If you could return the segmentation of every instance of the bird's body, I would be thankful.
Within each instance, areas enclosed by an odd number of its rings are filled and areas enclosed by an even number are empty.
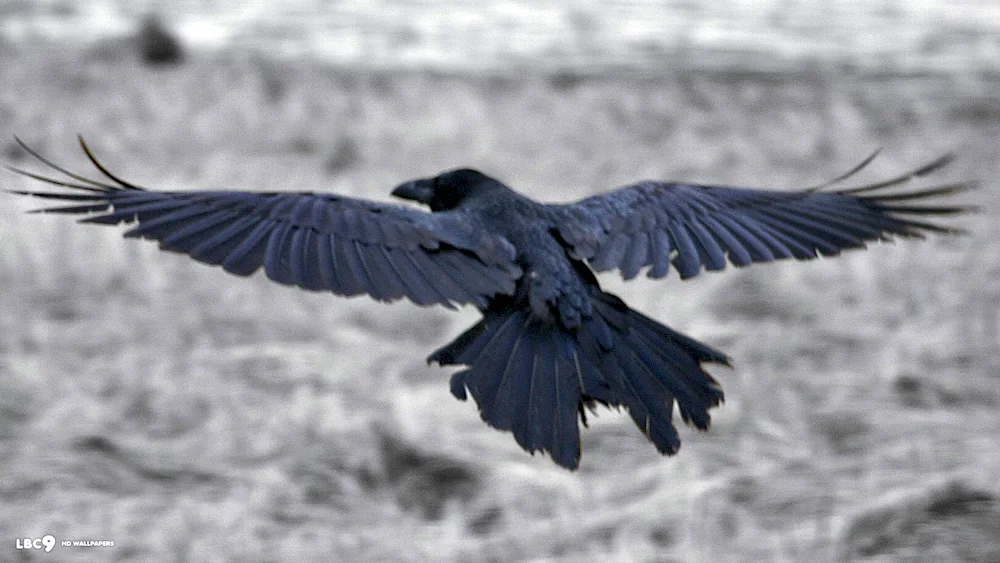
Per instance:
[[[556,238],[550,209],[543,204],[530,200],[494,179],[482,176],[481,181],[484,186],[481,194],[474,189],[472,195],[464,199],[455,209],[467,215],[486,232],[493,233],[508,241],[516,250],[515,261],[522,271],[515,294],[526,295],[533,314],[539,318],[570,328],[579,326],[581,316],[590,315],[592,310],[588,293],[588,281],[580,275],[579,265],[571,260],[564,245]]]
[[[579,422],[595,404],[623,407],[662,454],[675,454],[681,443],[671,418],[675,403],[683,421],[705,430],[710,424],[709,410],[723,401],[722,389],[701,364],[729,364],[725,354],[682,335],[627,307],[619,298],[602,291],[592,270],[618,269],[629,280],[644,268],[656,279],[674,268],[684,279],[708,270],[785,258],[809,259],[889,237],[955,231],[922,218],[966,211],[962,206],[912,206],[910,202],[958,193],[970,186],[960,182],[916,191],[889,193],[885,190],[934,171],[950,161],[949,156],[891,180],[840,191],[805,190],[785,192],[646,181],[569,204],[542,204],[519,194],[494,178],[467,168],[401,184],[392,194],[428,206],[432,213],[329,194],[229,192],[161,192],[142,189],[112,175],[83,145],[84,151],[111,183],[96,182],[58,167],[25,146],[28,152],[73,181],[63,181],[15,169],[19,173],[72,191],[18,193],[75,203],[42,211],[89,214],[83,221],[108,224],[139,223],[125,235],[158,240],[162,248],[183,253],[241,276],[262,269],[277,282],[344,295],[366,294],[388,301],[406,297],[421,305],[470,303],[481,310],[483,319],[427,360],[466,366],[452,377],[452,393],[461,400],[472,394],[486,423],[510,432],[525,450],[548,452],[559,465],[576,469],[580,455]],[[843,180],[869,162],[871,158],[837,180]]]

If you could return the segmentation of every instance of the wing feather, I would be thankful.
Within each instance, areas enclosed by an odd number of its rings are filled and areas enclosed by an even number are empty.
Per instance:
[[[223,228],[219,229],[208,237],[202,240],[190,250],[191,256],[199,261],[215,265],[223,263],[226,259],[237,247],[242,240],[246,240],[252,230],[258,223],[255,217],[243,216],[231,221]]]
[[[708,230],[700,219],[692,217],[687,223],[694,238],[699,246],[699,253],[701,257],[701,262],[705,265],[708,270],[720,270],[725,268],[725,254],[716,237],[714,232]]]
[[[243,276],[249,276],[259,268],[265,259],[267,242],[273,229],[277,224],[273,221],[266,220],[257,222],[248,235],[227,256],[222,263],[223,268],[228,272]]]
[[[721,216],[717,217],[706,215],[701,220],[709,232],[714,234],[719,240],[719,247],[727,249],[729,259],[735,266],[745,266],[751,263],[753,259],[751,252],[738,237],[734,230],[724,222],[724,217]]]
[[[265,262],[264,266],[266,275],[271,279],[279,283],[289,285],[293,284],[293,279],[288,267],[289,263],[288,251],[291,244],[291,226],[286,223],[278,223],[270,235],[265,253]]]
[[[673,261],[674,265],[683,280],[698,274],[700,264],[700,257],[692,239],[686,227],[680,220],[667,223],[667,228],[675,245],[676,245],[678,252]]]

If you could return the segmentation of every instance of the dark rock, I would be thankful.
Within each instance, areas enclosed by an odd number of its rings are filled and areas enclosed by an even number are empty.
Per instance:
[[[174,65],[183,62],[185,56],[181,43],[167,27],[158,15],[148,15],[136,35],[137,46],[142,62],[154,66]]]

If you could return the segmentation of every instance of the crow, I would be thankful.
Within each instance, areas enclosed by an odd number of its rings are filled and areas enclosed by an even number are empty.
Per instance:
[[[928,198],[953,195],[972,187],[966,181],[904,191],[892,189],[942,168],[954,158],[948,154],[912,171],[884,181],[847,189],[829,190],[871,163],[878,151],[831,182],[797,192],[644,181],[568,204],[542,204],[474,169],[462,168],[400,184],[391,195],[429,207],[425,210],[323,193],[148,190],[119,178],[98,161],[81,137],[81,149],[105,179],[97,181],[61,168],[16,138],[25,151],[66,178],[51,177],[8,166],[11,171],[64,189],[7,191],[70,203],[34,211],[86,215],[80,223],[134,224],[125,237],[157,240],[161,249],[182,253],[244,277],[261,269],[275,282],[346,296],[365,294],[385,302],[406,298],[421,306],[471,304],[482,312],[482,320],[428,358],[428,363],[466,366],[451,377],[451,393],[461,401],[471,394],[485,423],[511,433],[523,450],[547,453],[556,464],[573,471],[581,457],[579,424],[599,405],[624,409],[661,454],[675,455],[681,444],[673,419],[674,404],[684,422],[705,431],[711,423],[709,410],[724,401],[723,389],[702,364],[731,365],[726,354],[677,332],[628,307],[621,299],[602,290],[593,271],[619,270],[627,281],[647,267],[648,278],[663,278],[673,266],[683,280],[707,270],[792,258],[801,260],[836,255],[843,249],[865,247],[865,242],[961,231],[928,220],[967,211],[969,206],[916,204]]]

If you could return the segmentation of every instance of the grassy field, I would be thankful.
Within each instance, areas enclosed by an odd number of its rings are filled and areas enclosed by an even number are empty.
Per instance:
[[[706,74],[675,68],[655,77],[557,75],[503,76],[396,75],[222,55],[155,72],[115,49],[33,50],[0,47],[0,155],[8,165],[34,166],[10,138],[15,133],[58,162],[88,171],[73,138],[80,132],[110,168],[136,183],[167,189],[329,190],[383,200],[398,181],[462,165],[476,166],[543,200],[569,200],[645,177],[795,189],[833,178],[880,145],[885,150],[861,179],[885,177],[954,149],[961,157],[940,179],[982,179],[982,189],[965,198],[985,211],[956,221],[972,235],[885,244],[834,259],[767,265],[695,278],[624,283],[605,275],[601,282],[642,312],[731,354],[735,368],[713,370],[728,394],[710,432],[683,431],[684,447],[673,459],[658,456],[623,412],[603,411],[583,434],[584,458],[576,474],[521,451],[510,436],[483,425],[473,406],[449,395],[446,370],[423,365],[425,356],[469,325],[478,315],[314,294],[273,284],[259,275],[243,280],[142,242],[121,240],[119,231],[22,213],[37,203],[9,196],[0,198],[0,533],[1,560],[232,561],[1000,561],[1000,218],[994,204],[999,173],[1000,101],[996,81],[962,82],[946,77],[862,76],[807,68],[797,74]],[[51,554],[14,550],[14,539],[46,535],[62,539],[114,540],[114,548],[56,548]],[[7,173],[3,188],[26,188],[28,180]]]

